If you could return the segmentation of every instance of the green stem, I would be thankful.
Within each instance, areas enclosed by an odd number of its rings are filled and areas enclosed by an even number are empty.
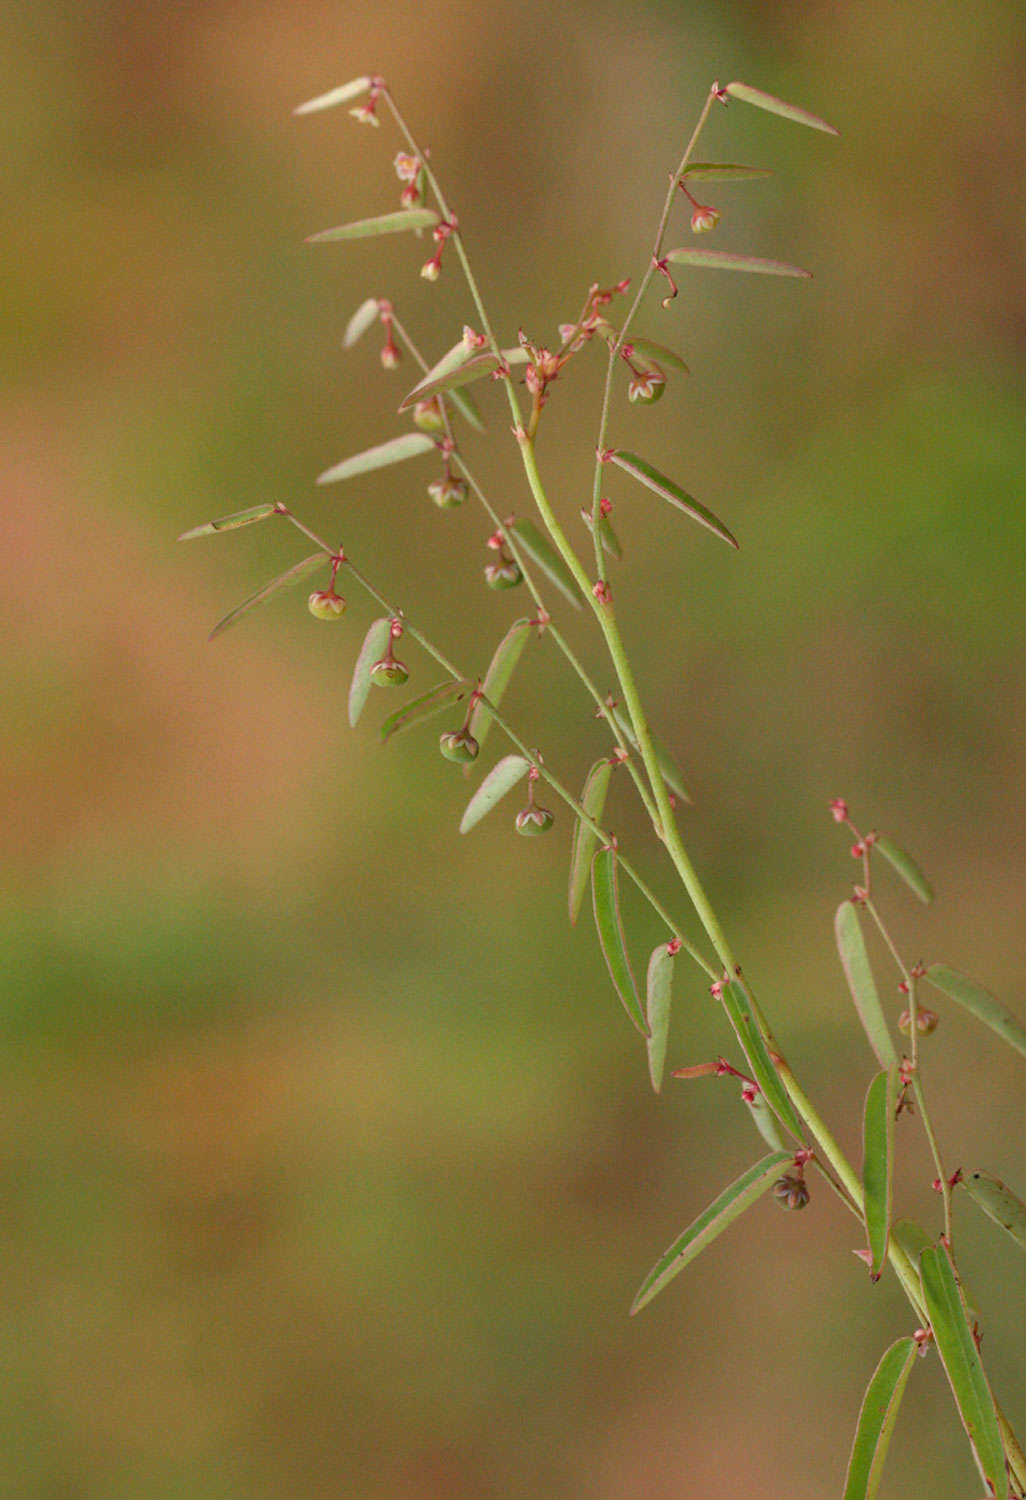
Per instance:
[[[480,700],[489,710],[494,720],[517,750],[536,768],[542,778],[604,846],[615,843],[613,835],[592,818],[564,784],[542,762],[537,752],[531,750],[487,697],[482,695]],[[455,681],[474,680],[448,660],[443,653],[404,616],[401,610],[385,597],[347,557],[345,563],[349,573],[390,616],[402,620],[404,631]],[[679,925],[632,864],[618,851],[618,865],[687,953],[710,980],[716,980],[717,972],[682,932]],[[338,556],[328,543],[286,509],[279,512],[330,557]]]
[[[882,936],[901,975],[909,1001],[909,1029],[911,1052],[911,1087],[940,1186],[945,1224],[945,1235],[949,1246],[953,1251],[953,1217],[952,1190],[942,1157],[938,1139],[933,1126],[919,1074],[916,979],[906,967],[886,925],[870,896],[866,896],[864,905]]]

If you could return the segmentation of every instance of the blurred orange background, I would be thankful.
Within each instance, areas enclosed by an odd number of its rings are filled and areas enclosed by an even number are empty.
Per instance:
[[[858,1232],[822,1190],[800,1216],[761,1203],[633,1322],[625,1314],[642,1275],[680,1229],[763,1149],[727,1083],[669,1083],[657,1099],[585,918],[572,932],[563,911],[569,819],[546,841],[517,840],[504,813],[459,839],[466,784],[434,751],[434,727],[380,748],[377,701],[353,734],[344,706],[355,651],[377,608],[351,585],[345,622],[323,629],[287,594],[208,647],[213,621],[306,549],[274,524],[177,548],[187,526],[274,499],[333,537],[445,652],[477,674],[523,601],[482,587],[487,520],[431,507],[423,461],[329,489],[312,482],[328,464],[404,429],[394,410],[414,375],[380,368],[373,335],[344,355],[340,332],[364,296],[386,295],[433,359],[474,319],[452,255],[437,287],[418,278],[423,242],[304,245],[308,233],[396,205],[395,132],[362,130],[341,111],[293,119],[294,104],[365,71],[385,74],[455,205],[497,331],[551,342],[589,287],[643,271],[666,183],[712,79],[740,78],[827,116],[839,141],[736,105],[714,115],[699,156],[771,166],[770,180],[721,187],[716,245],[809,265],[811,284],[687,273],[671,310],[653,292],[638,330],[681,351],[693,371],[650,410],[616,397],[613,432],[708,503],[742,540],[737,556],[625,482],[613,492],[626,561],[616,576],[618,609],[659,731],[684,763],[696,797],[681,823],[719,912],[799,1073],[857,1160],[862,1099],[873,1065],[835,962],[831,918],[854,873],[829,797],[913,849],[939,890],[929,911],[882,881],[903,952],[965,969],[1026,1016],[1024,743],[1023,64],[1017,8],[995,4],[537,4],[52,3],[6,8],[3,471],[8,537],[1,559],[7,648],[2,1067],[3,1494],[79,1500],[263,1500],[287,1495],[385,1500],[839,1493],[862,1391],[881,1350],[912,1323],[890,1277],[873,1288],[852,1253]],[[994,1171],[1025,1195],[1023,1061],[942,1003],[923,1066],[947,1162]],[[959,1200],[960,1243],[997,1395],[1023,1436],[1025,1294],[1020,1253]],[[936,1358],[915,1368],[881,1493],[965,1497],[976,1481]],[[575,786],[604,743],[587,704],[545,642],[533,643],[507,702],[524,735]],[[588,493],[602,371],[596,354],[555,387],[538,445],[545,478],[569,522]],[[500,511],[531,511],[498,392],[483,391],[491,435],[467,446]],[[734,1046],[701,984],[681,974],[669,1065],[706,1060]],[[936,1226],[931,1164],[908,1122],[898,1204]],[[609,818],[667,901],[684,907],[623,791]],[[597,677],[609,674],[583,621],[559,619]],[[628,899],[637,964],[662,934]],[[411,642],[412,692],[436,680]]]

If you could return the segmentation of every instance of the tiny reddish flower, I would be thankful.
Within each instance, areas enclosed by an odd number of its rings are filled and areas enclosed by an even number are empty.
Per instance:
[[[849,815],[848,805],[845,800],[840,798],[836,799],[832,799],[829,805],[832,814],[835,821],[839,823],[847,822]]]

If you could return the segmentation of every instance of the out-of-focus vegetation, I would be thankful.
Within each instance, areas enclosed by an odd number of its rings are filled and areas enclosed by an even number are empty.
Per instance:
[[[431,288],[412,244],[304,247],[306,233],[394,205],[393,138],[334,115],[294,121],[293,104],[358,72],[381,70],[434,152],[503,336],[550,338],[587,289],[642,268],[667,173],[712,77],[739,77],[820,111],[842,130],[837,143],[734,106],[714,118],[709,146],[776,175],[720,192],[718,244],[811,265],[811,285],[735,285],[693,273],[668,313],[653,295],[646,332],[682,350],[694,373],[650,412],[618,403],[614,430],[709,502],[743,540],[737,558],[653,502],[616,494],[628,561],[617,597],[662,732],[687,766],[696,794],[685,825],[712,892],[800,1072],[853,1151],[870,1056],[846,1004],[829,922],[852,873],[825,804],[836,794],[915,850],[940,892],[925,916],[894,886],[893,909],[907,948],[969,970],[1026,1014],[1024,746],[1023,81],[1016,7],[954,5],[492,5],[38,3],[7,7],[3,227],[5,755],[0,1120],[4,1308],[0,1491],[65,1500],[663,1496],[748,1491],[768,1465],[795,1500],[837,1491],[863,1386],[885,1342],[910,1329],[893,1285],[868,1286],[849,1225],[821,1193],[801,1216],[764,1204],[635,1322],[625,1312],[643,1273],[683,1224],[760,1149],[726,1084],[672,1084],[657,1101],[588,929],[564,926],[566,826],[542,843],[516,839],[503,817],[456,837],[466,786],[426,733],[378,750],[373,724],[345,726],[345,685],[370,609],[351,588],[347,619],[327,630],[282,599],[208,649],[206,629],[255,585],[303,554],[276,526],[174,548],[185,526],[267,499],[282,499],[334,537],[450,652],[478,672],[512,614],[481,582],[487,523],[431,507],[420,466],[323,492],[311,478],[347,452],[391,435],[409,371],[386,375],[369,348],[342,357],[340,329],[364,295],[389,295],[424,348],[441,353],[468,315],[453,263]],[[927,1054],[928,1080],[951,1165],[985,1166],[1024,1190],[1022,1068],[947,1006]],[[930,1494],[962,1497],[975,1481],[936,1360],[915,1369],[886,1483]],[[1026,1407],[1021,1265],[963,1205],[964,1237],[993,1380],[1010,1415]],[[601,740],[543,643],[509,701],[527,737],[576,782]],[[555,388],[539,453],[569,517],[589,479],[599,360],[592,374]],[[730,1045],[700,986],[679,984],[670,1065],[706,1059]],[[503,510],[529,506],[493,396],[495,448],[470,448]],[[908,1211],[933,1216],[929,1160],[915,1148],[900,1185]],[[623,841],[639,840],[642,823],[623,805]]]

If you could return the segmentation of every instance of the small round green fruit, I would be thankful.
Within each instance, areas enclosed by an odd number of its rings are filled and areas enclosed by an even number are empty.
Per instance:
[[[434,434],[442,431],[444,427],[444,422],[440,403],[436,397],[432,397],[416,403],[413,410],[413,421],[419,430],[428,434]]]
[[[548,832],[554,824],[554,814],[549,810],[531,803],[516,815],[515,823],[516,831],[524,836],[535,836]]]
[[[478,741],[465,729],[459,731],[443,733],[440,737],[439,746],[442,755],[448,760],[459,763],[469,763],[477,758],[479,751]]]
[[[494,590],[505,590],[515,587],[523,581],[523,575],[519,566],[515,559],[503,562],[489,563],[484,570],[484,574],[487,585]]]
[[[467,498],[468,488],[466,481],[454,477],[450,475],[428,485],[428,493],[435,504],[440,508],[455,508],[461,506]]]
[[[332,590],[311,592],[308,601],[308,607],[310,612],[316,619],[329,621],[338,619],[343,615],[347,607],[345,599],[338,595]]]
[[[373,664],[370,670],[370,681],[376,685],[384,687],[401,685],[406,683],[410,675],[407,667],[400,660],[390,657],[386,657]]]

